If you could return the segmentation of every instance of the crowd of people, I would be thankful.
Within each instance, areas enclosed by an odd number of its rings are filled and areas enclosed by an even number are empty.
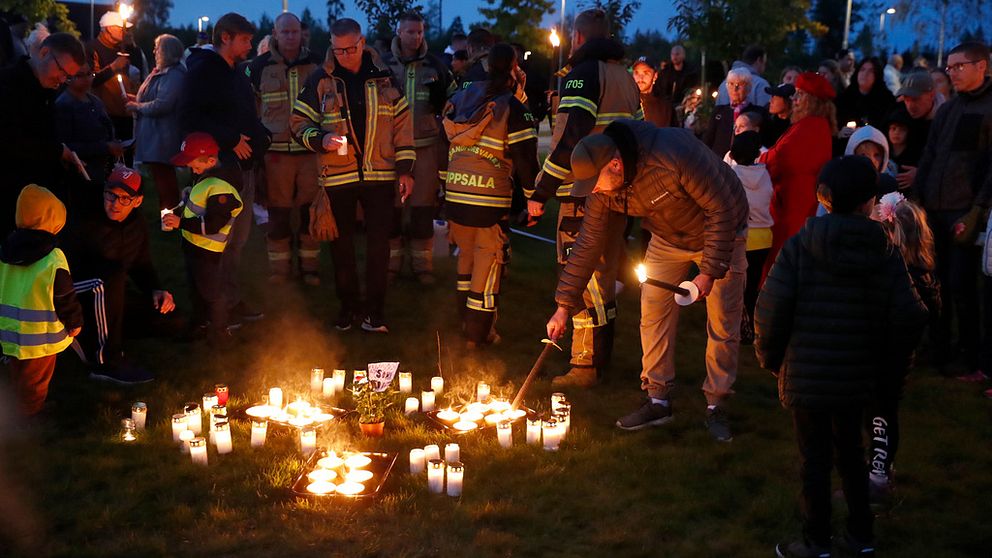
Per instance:
[[[992,363],[992,249],[985,241],[992,186],[992,86],[987,45],[966,42],[950,50],[946,68],[930,68],[922,58],[905,74],[901,57],[856,59],[849,50],[810,69],[786,66],[775,85],[766,78],[770,53],[758,46],[747,47],[716,89],[711,108],[682,46],[676,44],[664,64],[629,52],[610,35],[606,13],[592,8],[575,16],[569,60],[554,88],[527,72],[522,46],[506,43],[479,27],[438,55],[428,51],[423,17],[413,11],[399,19],[392,42],[369,46],[359,22],[345,18],[334,22],[326,55],[311,51],[299,17],[285,12],[252,57],[255,26],[236,12],[217,19],[210,39],[187,48],[171,34],[155,38],[153,70],[144,69],[143,55],[127,50],[128,22],[112,11],[100,19],[100,35],[85,45],[66,33],[51,33],[0,68],[0,133],[18,145],[0,153],[3,206],[0,257],[0,336],[23,413],[41,412],[58,353],[72,344],[97,378],[128,384],[152,381],[150,372],[124,358],[124,322],[226,347],[241,324],[265,318],[259,306],[243,298],[239,262],[253,222],[265,227],[269,282],[322,285],[317,263],[322,243],[330,243],[338,310],[334,328],[388,334],[386,292],[408,266],[420,285],[434,284],[435,219],[442,218],[457,254],[456,302],[468,349],[496,344],[502,278],[509,260],[511,222],[535,224],[556,197],[557,308],[546,326],[552,340],[572,329],[569,371],[553,380],[554,387],[592,388],[609,371],[617,313],[616,298],[631,224],[637,217],[644,232],[643,263],[654,284],[677,284],[691,276],[692,289],[706,304],[706,428],[717,442],[734,439],[725,407],[733,392],[741,346],[754,344],[758,360],[779,377],[780,400],[793,414],[802,464],[804,536],[776,548],[780,556],[829,556],[831,454],[835,452],[851,516],[842,545],[863,555],[872,553],[872,503],[890,495],[898,434],[898,401],[924,329],[929,324],[928,358],[941,372],[969,382],[986,382]],[[668,290],[648,286],[641,293],[642,406],[615,422],[622,430],[637,430],[671,421],[679,308]],[[148,236],[158,227],[181,238],[191,296],[188,324],[173,317],[178,304],[157,278]],[[162,221],[149,226],[138,210],[151,181]],[[547,115],[552,131],[548,158],[538,158],[538,130]],[[364,285],[359,282],[357,241],[364,240]],[[867,466],[862,439],[866,428],[872,441]]]

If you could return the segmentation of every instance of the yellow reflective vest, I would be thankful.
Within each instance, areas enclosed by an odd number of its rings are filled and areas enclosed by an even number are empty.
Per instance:
[[[231,195],[241,203],[241,199],[236,189],[229,183],[217,177],[208,177],[197,183],[190,191],[184,205],[183,218],[199,218],[201,225],[201,233],[196,233],[183,229],[182,234],[185,239],[196,246],[214,252],[224,252],[233,223],[244,207],[239,207],[233,210],[227,223],[217,232],[213,234],[207,234],[205,230],[205,220],[207,201],[211,196],[226,194]]]
[[[55,311],[54,298],[54,287],[56,272],[60,269],[68,270],[68,264],[62,251],[57,248],[44,257],[29,265],[16,265],[0,262],[0,341],[4,354],[21,360],[34,359],[54,355],[68,347],[72,341]]]

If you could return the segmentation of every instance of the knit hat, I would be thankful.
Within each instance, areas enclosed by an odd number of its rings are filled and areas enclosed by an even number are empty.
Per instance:
[[[141,177],[138,172],[123,165],[116,165],[107,180],[105,189],[119,188],[131,196],[139,196],[141,189]]]
[[[46,188],[33,184],[29,184],[22,189],[16,202],[15,223],[17,228],[45,231],[55,235],[59,233],[65,225],[66,217],[66,209],[63,203],[51,192]]]
[[[814,72],[806,72],[800,74],[796,79],[795,86],[797,90],[801,90],[815,97],[826,100],[835,98],[836,92],[831,84],[822,76]]]
[[[828,188],[831,204],[831,212],[842,214],[850,213],[860,205],[874,198],[877,193],[879,176],[872,162],[866,157],[854,155],[849,155],[829,161],[820,172],[817,183]]]

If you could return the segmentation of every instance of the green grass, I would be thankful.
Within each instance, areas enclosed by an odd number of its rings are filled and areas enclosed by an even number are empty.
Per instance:
[[[83,368],[69,352],[62,356],[50,396],[56,410],[28,440],[8,442],[3,452],[45,524],[47,551],[56,556],[529,556],[770,556],[777,540],[797,533],[797,454],[789,416],[778,404],[774,379],[756,366],[751,348],[743,348],[736,395],[729,408],[736,439],[730,444],[713,443],[703,427],[704,308],[694,305],[683,316],[677,354],[680,388],[674,399],[675,420],[665,427],[632,434],[616,430],[614,420],[640,403],[637,288],[622,293],[612,381],[593,390],[568,392],[573,404],[573,430],[559,453],[549,453],[523,444],[524,432],[515,428],[513,449],[501,450],[491,429],[459,439],[466,468],[464,497],[429,496],[425,480],[406,473],[409,448],[451,440],[420,420],[391,411],[383,440],[363,439],[353,418],[322,433],[319,443],[401,454],[380,498],[370,503],[313,503],[292,498],[287,488],[302,462],[292,437],[271,435],[263,450],[249,449],[247,423],[234,421],[234,454],[210,456],[209,468],[196,467],[172,445],[168,416],[219,382],[229,383],[234,407],[255,400],[271,385],[303,390],[310,366],[354,369],[376,360],[398,360],[414,374],[415,389],[426,387],[437,366],[435,332],[442,334],[444,370],[448,389],[465,394],[482,378],[506,395],[520,384],[540,350],[545,320],[553,310],[554,250],[551,245],[514,237],[513,259],[503,292],[499,327],[504,344],[475,355],[462,350],[453,292],[453,260],[438,258],[439,285],[426,289],[405,278],[390,290],[387,309],[392,332],[388,337],[336,332],[329,326],[336,311],[329,260],[323,262],[324,287],[268,286],[263,236],[255,230],[242,265],[249,300],[262,304],[269,318],[244,329],[235,350],[213,355],[203,343],[181,344],[163,340],[128,341],[129,354],[158,373],[156,383],[133,389],[117,389],[88,381]],[[900,506],[877,522],[878,544],[887,557],[983,556],[992,542],[992,498],[990,406],[975,387],[939,378],[930,370],[914,371],[903,405],[903,441],[897,465]],[[155,231],[154,248],[161,274],[183,308],[188,308],[177,236]],[[117,443],[119,423],[136,399],[149,403],[149,430],[135,445]],[[526,403],[546,409],[551,384],[546,377],[536,383]],[[559,354],[547,368],[554,373],[566,367],[568,358]],[[551,217],[537,230],[549,237]],[[839,532],[844,509],[834,510]],[[154,199],[144,210],[154,218]]]

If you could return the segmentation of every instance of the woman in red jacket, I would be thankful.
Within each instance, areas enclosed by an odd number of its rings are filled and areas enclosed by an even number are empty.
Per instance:
[[[807,218],[814,216],[817,208],[816,179],[819,172],[832,156],[832,138],[837,129],[835,108],[832,100],[836,94],[833,88],[825,78],[813,72],[804,72],[795,81],[796,92],[793,97],[792,125],[770,150],[763,154],[759,160],[765,163],[772,180],[774,189],[771,211],[774,221],[772,228],[773,242],[762,276],[762,283],[784,242],[801,229]]]

